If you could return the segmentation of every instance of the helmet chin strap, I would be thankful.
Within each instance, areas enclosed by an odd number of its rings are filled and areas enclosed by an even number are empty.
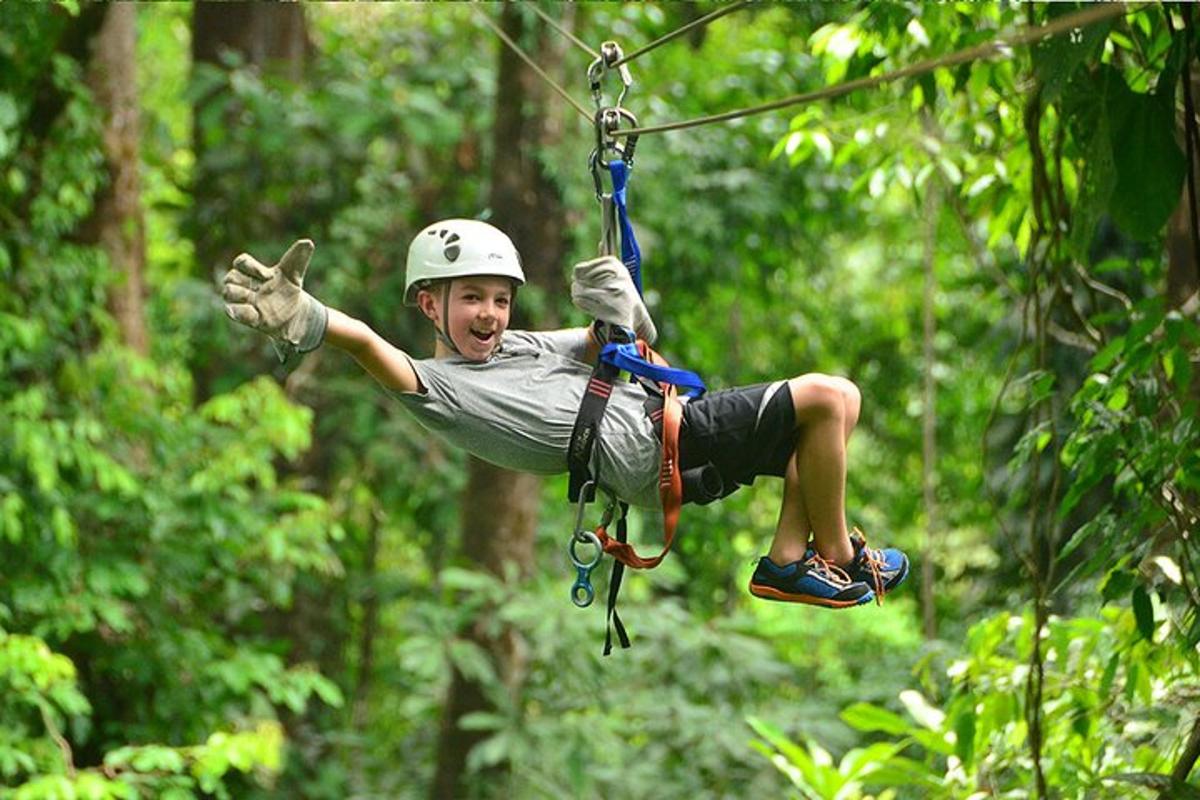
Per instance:
[[[452,286],[453,278],[445,284],[442,294],[443,296],[442,323],[441,327],[435,326],[437,338],[455,354],[462,355],[461,351],[457,347],[446,331],[448,329],[449,313],[449,302]]]

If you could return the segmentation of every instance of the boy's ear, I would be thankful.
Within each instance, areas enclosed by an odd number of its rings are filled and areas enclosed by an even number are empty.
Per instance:
[[[438,299],[436,295],[428,289],[420,289],[417,294],[416,299],[417,305],[424,315],[431,320],[435,320],[438,303]]]

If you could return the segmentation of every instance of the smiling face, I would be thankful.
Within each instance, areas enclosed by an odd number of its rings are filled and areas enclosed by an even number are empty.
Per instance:
[[[507,278],[492,276],[472,276],[454,279],[434,290],[421,290],[416,297],[419,307],[452,342],[462,356],[473,361],[484,361],[491,355],[508,325],[513,297],[512,281]],[[437,355],[450,355],[450,349],[439,339]]]

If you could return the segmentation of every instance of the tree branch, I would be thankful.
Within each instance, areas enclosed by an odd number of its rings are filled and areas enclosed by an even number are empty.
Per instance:
[[[1171,782],[1173,787],[1185,783],[1193,767],[1200,756],[1200,716],[1196,716],[1189,738],[1184,750],[1171,773]],[[1159,796],[1159,800],[1169,800],[1168,790],[1163,790]]]
[[[44,724],[48,734],[58,747],[62,754],[67,776],[74,779],[76,775],[76,771],[73,761],[73,753],[70,745],[63,736],[54,721],[47,704],[43,700],[37,703]]]

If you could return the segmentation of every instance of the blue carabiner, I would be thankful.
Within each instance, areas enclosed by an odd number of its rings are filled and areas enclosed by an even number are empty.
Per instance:
[[[586,608],[594,601],[594,589],[590,582],[590,578],[591,568],[578,567],[578,573],[577,578],[571,589],[571,597],[574,604],[580,608]]]
[[[594,598],[594,590],[590,581],[590,575],[599,563],[603,555],[603,547],[597,535],[589,530],[575,533],[570,540],[568,548],[570,558],[577,571],[577,577],[571,588],[571,599],[576,606],[582,608],[589,606]],[[576,546],[580,541],[592,544],[596,549],[595,557],[588,561],[582,561],[576,552]]]

